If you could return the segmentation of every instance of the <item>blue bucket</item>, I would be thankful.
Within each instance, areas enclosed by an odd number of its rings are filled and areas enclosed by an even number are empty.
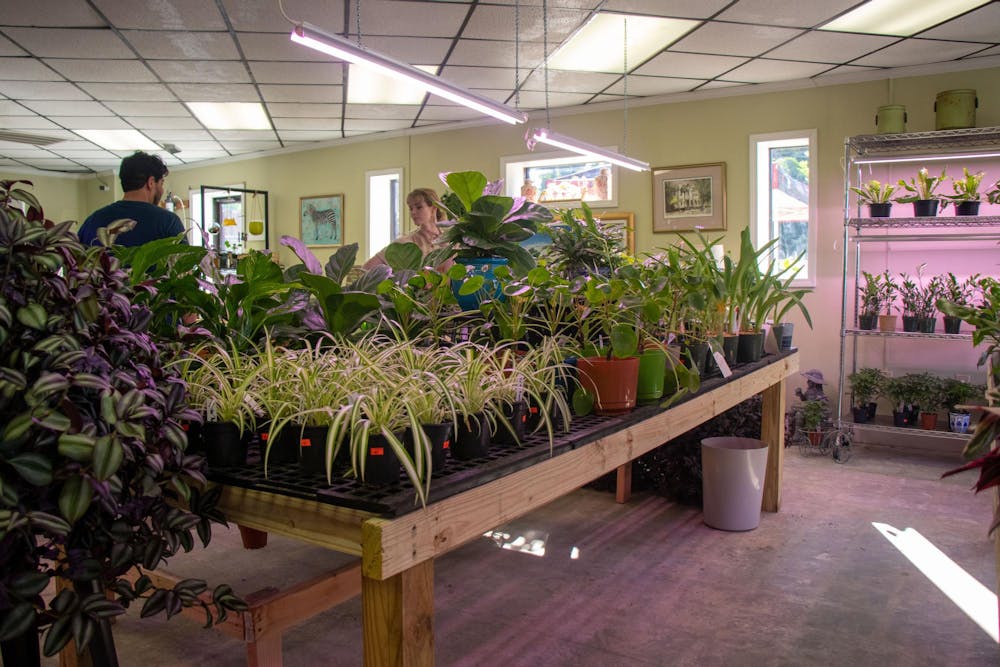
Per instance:
[[[465,280],[451,280],[453,293],[460,307],[466,311],[478,309],[481,301],[486,298],[504,300],[506,296],[502,295],[502,286],[493,274],[496,267],[508,265],[508,259],[500,257],[481,258],[457,257],[455,263],[467,266],[469,275],[483,275],[485,282],[483,288],[472,294],[460,295],[459,292]]]

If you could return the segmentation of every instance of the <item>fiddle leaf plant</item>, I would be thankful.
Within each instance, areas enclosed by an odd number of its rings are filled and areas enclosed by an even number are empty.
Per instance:
[[[46,220],[38,201],[15,180],[0,183],[0,383],[0,642],[43,632],[45,655],[54,655],[72,638],[81,652],[89,645],[102,656],[114,655],[109,619],[141,600],[143,617],[163,612],[172,617],[184,606],[203,606],[209,624],[247,606],[226,585],[214,589],[214,609],[197,597],[207,588],[202,580],[187,580],[170,589],[158,587],[141,571],[133,584],[126,576],[130,570],[153,570],[179,552],[192,550],[196,533],[204,545],[211,539],[211,523],[225,523],[216,507],[219,491],[203,492],[204,459],[188,454],[182,422],[197,417],[186,405],[184,381],[168,363],[168,351],[148,327],[161,314],[133,301],[136,293],[118,261],[106,246],[84,247],[71,230],[71,222],[56,223]],[[40,594],[55,576],[71,582],[46,605]],[[135,222],[125,221],[108,225],[107,240]]]

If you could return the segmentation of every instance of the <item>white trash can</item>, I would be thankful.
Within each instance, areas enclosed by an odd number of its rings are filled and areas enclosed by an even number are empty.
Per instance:
[[[731,531],[745,531],[757,528],[760,520],[764,481],[768,454],[768,445],[759,439],[736,437],[711,437],[702,439],[703,511],[705,524],[714,528]]]

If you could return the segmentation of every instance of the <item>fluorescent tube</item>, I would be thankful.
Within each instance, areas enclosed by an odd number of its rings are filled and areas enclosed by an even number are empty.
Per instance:
[[[636,171],[648,171],[650,167],[648,163],[631,158],[620,153],[602,148],[577,139],[556,133],[547,128],[534,128],[529,130],[525,137],[529,150],[533,150],[536,142],[540,142],[588,157],[606,160],[614,164]]]

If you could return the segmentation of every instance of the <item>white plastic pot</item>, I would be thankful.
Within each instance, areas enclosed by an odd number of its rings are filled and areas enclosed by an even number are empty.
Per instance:
[[[703,483],[703,502],[704,524],[714,528],[731,531],[745,531],[757,528],[760,520],[764,481],[768,454],[768,445],[759,439],[736,437],[712,437],[701,440]]]

